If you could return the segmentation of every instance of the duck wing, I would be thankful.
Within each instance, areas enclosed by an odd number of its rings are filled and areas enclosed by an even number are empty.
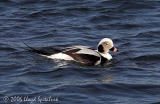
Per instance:
[[[90,47],[82,46],[72,46],[74,47],[70,47],[62,52],[62,53],[66,54],[70,56],[75,60],[82,63],[90,65],[94,65],[100,62],[101,58],[101,57],[98,52],[95,51],[91,49],[88,48]]]

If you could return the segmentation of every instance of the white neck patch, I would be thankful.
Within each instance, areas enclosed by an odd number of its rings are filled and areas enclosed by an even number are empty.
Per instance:
[[[100,53],[103,57],[108,59],[109,60],[113,59],[112,58],[111,54],[107,53],[106,54]]]

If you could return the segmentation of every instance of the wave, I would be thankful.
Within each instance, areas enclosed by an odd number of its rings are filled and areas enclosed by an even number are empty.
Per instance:
[[[160,59],[160,54],[155,54],[151,55],[144,55],[132,58],[132,60],[139,61],[159,61]]]
[[[140,33],[135,36],[137,38],[159,38],[160,36],[157,34],[160,34],[160,31],[147,31],[149,32],[144,32]]]

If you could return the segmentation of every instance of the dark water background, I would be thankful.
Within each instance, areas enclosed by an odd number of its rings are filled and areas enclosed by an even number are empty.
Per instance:
[[[47,104],[55,103],[64,104],[148,104],[160,102],[160,24],[160,0],[1,0],[0,3],[0,100],[1,104],[11,102],[11,97],[17,96],[22,98],[27,96],[30,98],[41,96],[42,97],[58,97],[59,102],[41,102]],[[116,46],[120,51],[117,53],[113,53],[113,62],[105,66],[86,66],[71,62],[57,61],[51,60],[25,50],[25,45],[21,42],[23,41],[34,47],[52,47],[50,46],[61,48],[72,45],[86,45],[95,48],[99,41],[105,37],[112,38]],[[4,97],[9,96],[9,101],[4,102]],[[14,104],[31,103],[29,102],[22,102],[18,101]],[[39,102],[32,102],[35,104],[39,104]]]

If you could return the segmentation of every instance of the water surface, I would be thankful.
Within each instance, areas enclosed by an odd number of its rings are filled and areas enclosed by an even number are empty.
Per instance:
[[[52,103],[67,104],[107,104],[105,103],[114,104],[148,104],[160,102],[160,66],[159,62],[160,58],[160,1],[156,0],[78,0],[23,0],[1,0],[0,3],[0,100],[3,104],[5,95],[10,99],[6,103],[10,102],[11,98],[16,96],[24,98],[25,97],[34,98],[39,96],[46,97],[58,98],[58,101],[51,102],[47,101],[41,103],[48,104]],[[105,37],[112,38],[119,51],[118,53],[113,53],[113,61],[107,65],[103,66],[87,66],[72,62],[51,60],[25,50],[25,45],[21,42],[25,42],[30,45],[37,48],[46,47],[52,47],[63,48],[72,45],[85,45],[96,48],[96,46],[100,40]],[[29,102],[13,101],[14,104],[31,103]],[[35,100],[34,104],[39,104],[39,102]]]

